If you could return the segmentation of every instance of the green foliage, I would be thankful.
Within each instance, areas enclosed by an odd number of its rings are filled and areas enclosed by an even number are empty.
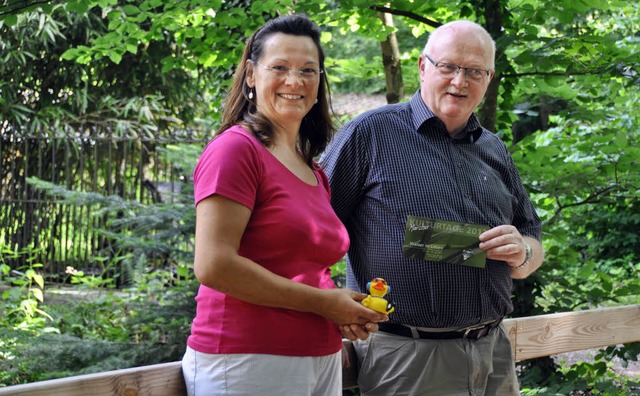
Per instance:
[[[338,262],[331,267],[332,274],[332,278],[337,286],[342,288],[346,287],[346,271],[347,273],[346,264],[346,255]]]
[[[544,222],[545,263],[536,276],[541,278],[534,300],[535,308],[518,314],[569,311],[604,306],[640,303],[640,258],[637,234],[638,224],[638,164],[639,152],[637,131],[640,120],[634,112],[628,112],[640,99],[637,90],[628,89],[635,77],[631,74],[608,79],[605,90],[593,88],[601,84],[601,77],[586,73],[570,79],[554,78],[536,78],[518,87],[532,96],[551,95],[541,101],[543,111],[551,112],[546,125],[538,124],[539,130],[513,147],[514,158]],[[557,370],[553,375],[533,367],[526,372],[522,382],[532,387],[524,394],[566,394],[576,389],[593,394],[626,395],[637,382],[617,376],[606,364],[610,357],[601,352],[593,363],[583,363]],[[619,354],[623,362],[637,360],[638,354],[637,343],[620,348],[627,352]],[[553,51],[536,53],[540,57],[550,57]],[[604,50],[601,56],[609,51],[617,54],[618,49]],[[594,65],[607,70],[606,64]]]
[[[8,327],[27,331],[40,330],[49,332],[56,330],[46,326],[46,319],[52,319],[50,315],[41,308],[44,298],[44,277],[36,271],[43,266],[39,263],[30,263],[25,268],[12,269],[5,263],[5,259],[9,259],[21,255],[32,255],[36,250],[30,246],[19,251],[13,251],[4,245],[0,245],[0,278],[8,288],[1,293],[2,303],[0,311],[0,324]]]
[[[53,134],[79,130],[108,130],[120,135],[156,136],[166,130],[188,126],[209,110],[199,93],[201,87],[199,82],[189,69],[177,68],[162,70],[162,59],[172,58],[176,43],[158,31],[153,42],[140,43],[138,30],[131,24],[119,24],[118,13],[112,4],[99,3],[106,8],[101,10],[95,5],[67,3],[26,9],[10,23],[0,21],[3,60],[0,64],[0,114],[5,122],[3,130],[8,128]]]
[[[197,285],[190,269],[193,233],[195,221],[192,186],[187,184],[166,202],[145,206],[136,201],[93,193],[78,193],[63,186],[33,179],[34,185],[64,200],[69,205],[90,206],[94,216],[111,216],[103,233],[117,241],[112,252],[96,252],[95,260],[103,263],[101,273],[86,273],[71,267],[67,268],[67,276],[74,289],[49,290],[45,301],[43,277],[34,271],[41,265],[33,265],[22,273],[10,270],[4,263],[0,263],[3,278],[10,287],[4,291],[0,328],[6,349],[0,361],[0,384],[9,385],[80,374],[179,360],[183,354],[190,325],[195,312],[194,296]],[[167,146],[165,154],[178,172],[190,175],[201,147],[197,145]],[[56,360],[56,371],[51,370],[51,358]],[[16,253],[5,251],[2,257],[8,258]],[[116,284],[130,286],[125,290],[115,288]],[[26,250],[20,254],[33,255],[35,250]],[[30,339],[23,336],[25,330],[30,330]],[[35,314],[46,315],[43,319]]]
[[[573,118],[573,114],[554,117],[555,126],[521,142],[514,150],[514,157],[534,198],[534,203],[545,223],[546,264],[541,270],[545,277],[543,297],[537,303],[548,312],[579,309],[614,303],[638,303],[636,296],[640,293],[638,242],[637,231],[638,224],[638,160],[640,153],[637,135],[627,132],[638,128],[640,120],[635,114],[629,114],[612,100],[591,103],[588,108],[601,118],[579,119]],[[624,97],[632,104],[640,98],[637,93],[625,92]],[[585,285],[590,293],[583,293]],[[575,265],[562,263],[580,263]]]
[[[521,396],[554,395],[560,396],[569,395],[583,395],[624,396],[631,395],[633,391],[638,389],[639,381],[624,377],[611,370],[613,364],[601,359],[603,355],[599,355],[594,362],[581,361],[569,366],[565,366],[559,371],[551,375],[542,374],[537,368],[530,369],[521,379]]]
[[[171,268],[180,274],[187,263],[191,263],[193,255],[193,242],[195,226],[195,211],[193,205],[193,184],[183,183],[179,193],[168,196],[159,202],[146,205],[134,199],[125,199],[117,195],[105,195],[94,192],[79,192],[65,186],[29,177],[28,182],[38,189],[70,207],[89,207],[91,217],[107,218],[104,228],[100,228],[95,231],[113,241],[112,247],[109,251],[95,252],[94,260],[102,265],[102,272],[97,276],[89,277],[75,269],[69,269],[71,282],[116,287],[113,277],[118,278],[118,285],[129,285],[136,282],[138,275],[143,274],[150,268]],[[167,158],[167,162],[173,164],[174,171],[186,181],[190,179],[197,157],[202,149],[200,145],[170,145],[161,150]]]
[[[4,386],[165,362],[180,360],[183,354],[191,322],[196,310],[193,301],[198,283],[190,275],[178,279],[170,271],[156,271],[145,276],[136,286],[125,291],[118,291],[83,287],[49,289],[43,307],[49,314],[49,325],[57,331],[49,334],[43,329],[32,329],[28,332],[24,329],[7,326],[3,317],[0,322],[0,386]],[[79,282],[85,286],[91,282]],[[56,362],[55,368],[51,364],[52,360]]]
[[[356,30],[354,25],[350,25],[348,29],[337,21],[331,21],[324,27],[329,33],[323,44],[327,56],[326,67],[332,88],[335,92],[352,93],[384,93],[386,89],[384,70],[381,56],[380,43],[385,37],[376,34],[373,38],[368,34],[388,31],[381,26],[375,30],[364,29],[360,26]],[[411,94],[418,89],[417,57],[427,41],[423,31],[416,38],[403,19],[396,19],[397,29],[396,33],[401,54],[402,70],[406,93]],[[353,35],[353,30],[359,31],[363,35]],[[344,54],[350,54],[346,58]]]
[[[331,67],[332,73],[329,78],[336,88],[336,92],[350,92],[373,93],[385,92],[386,87],[384,81],[384,73],[381,66],[380,56],[369,60],[363,57],[356,57],[348,59],[342,59],[330,60],[327,62]],[[357,70],[360,74],[360,77],[356,79],[352,78]]]

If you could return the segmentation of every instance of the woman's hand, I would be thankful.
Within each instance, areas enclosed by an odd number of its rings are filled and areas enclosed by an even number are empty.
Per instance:
[[[388,316],[364,306],[360,303],[367,295],[347,289],[328,289],[322,290],[323,297],[314,311],[320,315],[328,319],[341,326],[350,325],[357,325],[364,326],[371,323],[373,329],[377,330],[377,326],[373,327],[377,322],[388,321]],[[362,332],[356,330],[357,333],[362,335]]]

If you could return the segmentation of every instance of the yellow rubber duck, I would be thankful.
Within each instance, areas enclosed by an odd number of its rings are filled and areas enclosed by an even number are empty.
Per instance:
[[[383,297],[391,290],[387,283],[383,278],[376,278],[366,284],[369,295],[361,301],[362,305],[379,312],[386,314],[392,313],[395,309],[394,304],[390,301],[388,301]]]

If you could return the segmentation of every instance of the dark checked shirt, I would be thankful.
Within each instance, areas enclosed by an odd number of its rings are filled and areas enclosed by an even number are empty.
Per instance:
[[[521,182],[519,174],[505,145],[496,135],[481,127],[476,117],[472,115],[464,131],[454,138],[450,137],[444,125],[425,105],[418,91],[409,102],[385,106],[362,114],[344,126],[331,143],[321,160],[331,183],[333,207],[349,231],[351,243],[348,253],[347,283],[350,288],[366,293],[366,283],[377,277],[384,277],[392,288],[387,297],[396,304],[396,311],[389,316],[392,322],[422,327],[439,328],[466,326],[503,317],[512,311],[511,292],[512,285],[511,270],[505,262],[488,260],[485,269],[405,257],[402,253],[407,217],[414,216],[485,225],[491,227],[507,224],[516,226],[522,235],[541,239],[541,223]]]

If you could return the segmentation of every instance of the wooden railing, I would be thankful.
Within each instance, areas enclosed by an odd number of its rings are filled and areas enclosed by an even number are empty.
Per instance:
[[[640,341],[640,304],[611,308],[605,308],[574,312],[553,314],[505,320],[505,326],[512,343],[514,357],[518,361],[561,353]],[[60,395],[71,396],[186,396],[180,361],[162,364],[71,377],[1,388],[0,395],[56,396]],[[357,386],[357,366],[353,364],[343,370],[343,389],[353,388]],[[345,339],[344,343],[350,353],[350,362],[356,362],[352,343]]]

